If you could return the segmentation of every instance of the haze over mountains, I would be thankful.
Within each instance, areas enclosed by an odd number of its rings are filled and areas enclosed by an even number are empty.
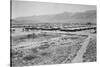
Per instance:
[[[96,10],[88,10],[90,11],[80,12],[74,13],[66,12],[57,14],[47,15],[33,16],[22,17],[18,17],[14,19],[13,19],[12,23],[17,24],[27,24],[32,23],[30,24],[35,23],[81,23],[79,24],[88,23],[86,22],[96,23],[96,13],[97,15]]]

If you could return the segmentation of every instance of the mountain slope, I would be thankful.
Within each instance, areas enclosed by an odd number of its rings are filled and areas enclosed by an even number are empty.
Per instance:
[[[91,10],[84,12],[82,12],[78,13],[80,12],[76,13],[72,13],[66,12],[58,14],[51,15],[47,15],[35,16],[21,17],[19,17],[13,20],[19,21],[17,23],[19,22],[22,23],[50,23],[48,22],[52,23],[56,22],[57,23],[84,23],[89,22],[96,23],[96,10]]]

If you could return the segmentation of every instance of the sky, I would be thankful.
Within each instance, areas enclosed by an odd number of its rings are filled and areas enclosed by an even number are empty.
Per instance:
[[[12,0],[12,18],[21,17],[30,16],[41,15],[45,15],[54,14],[66,12],[83,12],[89,10],[96,10],[96,6],[94,5],[86,5],[72,4],[57,3],[40,2],[32,1],[22,1]]]

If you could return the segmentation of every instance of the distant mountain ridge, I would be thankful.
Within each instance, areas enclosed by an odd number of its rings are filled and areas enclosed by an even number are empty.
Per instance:
[[[66,12],[52,15],[47,15],[35,16],[21,17],[19,17],[15,19],[14,18],[12,23],[16,23],[14,24],[19,23],[24,23],[22,24],[27,23],[88,23],[86,22],[96,23],[96,14],[97,16],[96,10],[88,10],[90,11],[80,12],[74,13]]]

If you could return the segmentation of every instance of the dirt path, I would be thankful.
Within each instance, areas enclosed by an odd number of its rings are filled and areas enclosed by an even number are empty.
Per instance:
[[[86,50],[86,48],[89,42],[90,36],[86,39],[85,39],[84,43],[82,43],[83,46],[82,47],[77,54],[77,55],[72,62],[73,63],[77,63],[82,62],[83,59],[82,58],[83,55]]]

